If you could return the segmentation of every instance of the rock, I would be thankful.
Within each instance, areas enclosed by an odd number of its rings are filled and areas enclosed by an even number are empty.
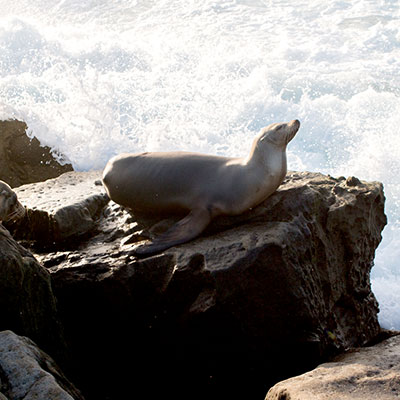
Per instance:
[[[26,216],[15,223],[7,223],[6,225],[16,239],[34,242],[37,246],[50,247],[72,238],[79,238],[76,240],[82,240],[81,236],[88,234],[95,228],[98,215],[109,200],[103,188],[95,182],[102,176],[99,171],[85,173],[75,172],[66,173],[57,178],[34,184],[24,185],[15,189],[18,199],[27,209]]]
[[[170,395],[176,398],[200,397],[211,398],[253,398],[264,396],[270,386],[283,378],[304,372],[347,348],[364,345],[377,336],[380,330],[377,318],[378,306],[370,287],[370,276],[375,250],[381,239],[381,232],[385,224],[383,187],[380,183],[338,179],[315,173],[292,173],[275,194],[259,206],[240,216],[218,218],[201,237],[152,257],[137,259],[132,251],[137,244],[127,244],[126,238],[143,239],[134,218],[125,210],[111,202],[104,211],[96,229],[98,233],[76,247],[36,255],[51,272],[60,312],[72,357],[76,363],[76,383],[94,398],[115,399],[138,395],[144,389],[150,397]]]
[[[65,344],[61,326],[58,319],[58,315],[49,272],[37,262],[33,255],[14,240],[6,229],[0,224],[0,308],[1,312],[0,323],[0,330],[12,330],[21,335],[28,336],[37,342],[40,346],[59,360],[63,361],[65,357]]]
[[[0,384],[0,400],[2,393],[3,398],[10,400],[17,400],[21,399],[28,400],[83,400],[83,396],[67,379],[52,358],[38,348],[34,342],[25,337],[21,337],[10,331],[0,332],[0,375],[1,379]]]
[[[399,399],[400,395],[400,336],[395,336],[372,347],[357,349],[339,357],[336,361],[323,364],[308,373],[280,382],[270,389],[265,400],[338,400],[364,400],[368,399],[391,400]]]
[[[65,172],[74,170],[69,162],[62,166],[55,158],[50,148],[46,146],[42,146],[36,138],[31,139],[25,134],[27,127],[25,123],[17,120],[11,120],[7,121],[0,121],[0,180],[7,182],[12,188],[23,184],[42,181],[59,176]]]

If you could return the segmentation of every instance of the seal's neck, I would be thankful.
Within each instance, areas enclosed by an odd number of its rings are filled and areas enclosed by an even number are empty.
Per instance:
[[[287,171],[286,150],[286,146],[278,145],[272,142],[267,143],[258,139],[253,142],[252,148],[246,161],[247,165],[265,169],[269,171],[273,174],[279,172],[285,176]]]

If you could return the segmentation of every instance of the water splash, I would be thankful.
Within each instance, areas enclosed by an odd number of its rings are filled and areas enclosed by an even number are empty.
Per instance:
[[[65,154],[77,170],[101,169],[112,155],[125,151],[166,150],[179,149],[233,156],[246,154],[258,129],[270,123],[298,118],[302,121],[301,130],[289,147],[289,168],[319,171],[333,175],[355,176],[384,183],[389,224],[377,253],[372,286],[382,307],[380,316],[383,326],[400,328],[400,318],[396,312],[400,304],[399,276],[400,190],[399,166],[400,154],[400,23],[400,8],[396,1],[385,0],[381,2],[340,0],[328,3],[321,0],[291,2],[284,0],[269,2],[262,0],[134,1],[129,0],[85,2],[75,0],[14,2],[4,0],[0,5],[0,118],[18,118],[26,121],[31,131],[41,142]]]

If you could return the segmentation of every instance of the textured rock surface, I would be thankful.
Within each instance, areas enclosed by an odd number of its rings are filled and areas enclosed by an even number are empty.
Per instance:
[[[65,349],[65,344],[63,338],[61,326],[58,319],[56,300],[53,294],[49,272],[35,260],[32,254],[20,245],[12,238],[7,230],[0,223],[0,330],[12,330],[21,335],[29,336],[44,349],[55,357],[63,360]]]
[[[34,184],[24,185],[15,189],[18,199],[27,209],[26,216],[15,223],[6,224],[17,240],[28,240],[42,246],[48,247],[71,238],[79,239],[79,237],[93,231],[96,225],[96,220],[101,210],[109,201],[99,180],[101,176],[101,172],[68,172],[56,178]]]
[[[326,363],[307,373],[279,383],[270,389],[265,400],[367,400],[371,399],[388,400],[400,399],[400,336],[395,336],[373,347],[359,349],[342,356],[335,362]]]
[[[84,400],[79,391],[70,383],[56,364],[49,356],[38,348],[33,341],[25,337],[21,337],[10,331],[2,331],[0,334],[0,392],[7,400],[18,400],[22,399],[27,400]]]
[[[0,180],[7,182],[12,188],[23,184],[42,181],[47,179],[56,177],[67,171],[72,171],[71,164],[62,165],[54,158],[49,147],[44,146],[42,147],[36,138],[31,139],[25,134],[27,127],[25,123],[17,120],[11,120],[9,121],[0,121]]]
[[[241,216],[220,218],[212,223],[205,233],[194,241],[172,248],[160,255],[143,259],[136,258],[132,251],[137,244],[126,244],[125,240],[136,232],[138,241],[142,239],[134,218],[112,202],[107,206],[90,239],[76,247],[37,255],[51,272],[62,318],[73,358],[77,361],[77,384],[93,397],[118,399],[129,393],[133,396],[145,388],[150,398],[162,394],[185,398],[193,396],[193,391],[208,398],[244,395],[247,399],[264,396],[271,384],[281,379],[313,367],[331,355],[350,347],[363,345],[380,333],[377,317],[378,305],[370,289],[369,277],[375,250],[381,239],[381,232],[386,222],[382,184],[359,181],[355,178],[339,179],[311,173],[290,173],[280,189],[264,203]],[[92,390],[100,379],[102,385],[98,392]]]

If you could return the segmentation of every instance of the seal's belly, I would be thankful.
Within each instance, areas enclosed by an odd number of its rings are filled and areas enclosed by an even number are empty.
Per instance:
[[[220,169],[224,167],[227,159],[223,157],[210,156],[179,152],[180,153],[146,153],[138,155],[128,155],[117,157],[111,161],[107,167],[103,178],[108,194],[114,201],[127,207],[141,211],[173,212],[192,209],[198,204],[204,205],[205,198],[213,197],[213,190],[220,188],[222,183],[218,182]]]

